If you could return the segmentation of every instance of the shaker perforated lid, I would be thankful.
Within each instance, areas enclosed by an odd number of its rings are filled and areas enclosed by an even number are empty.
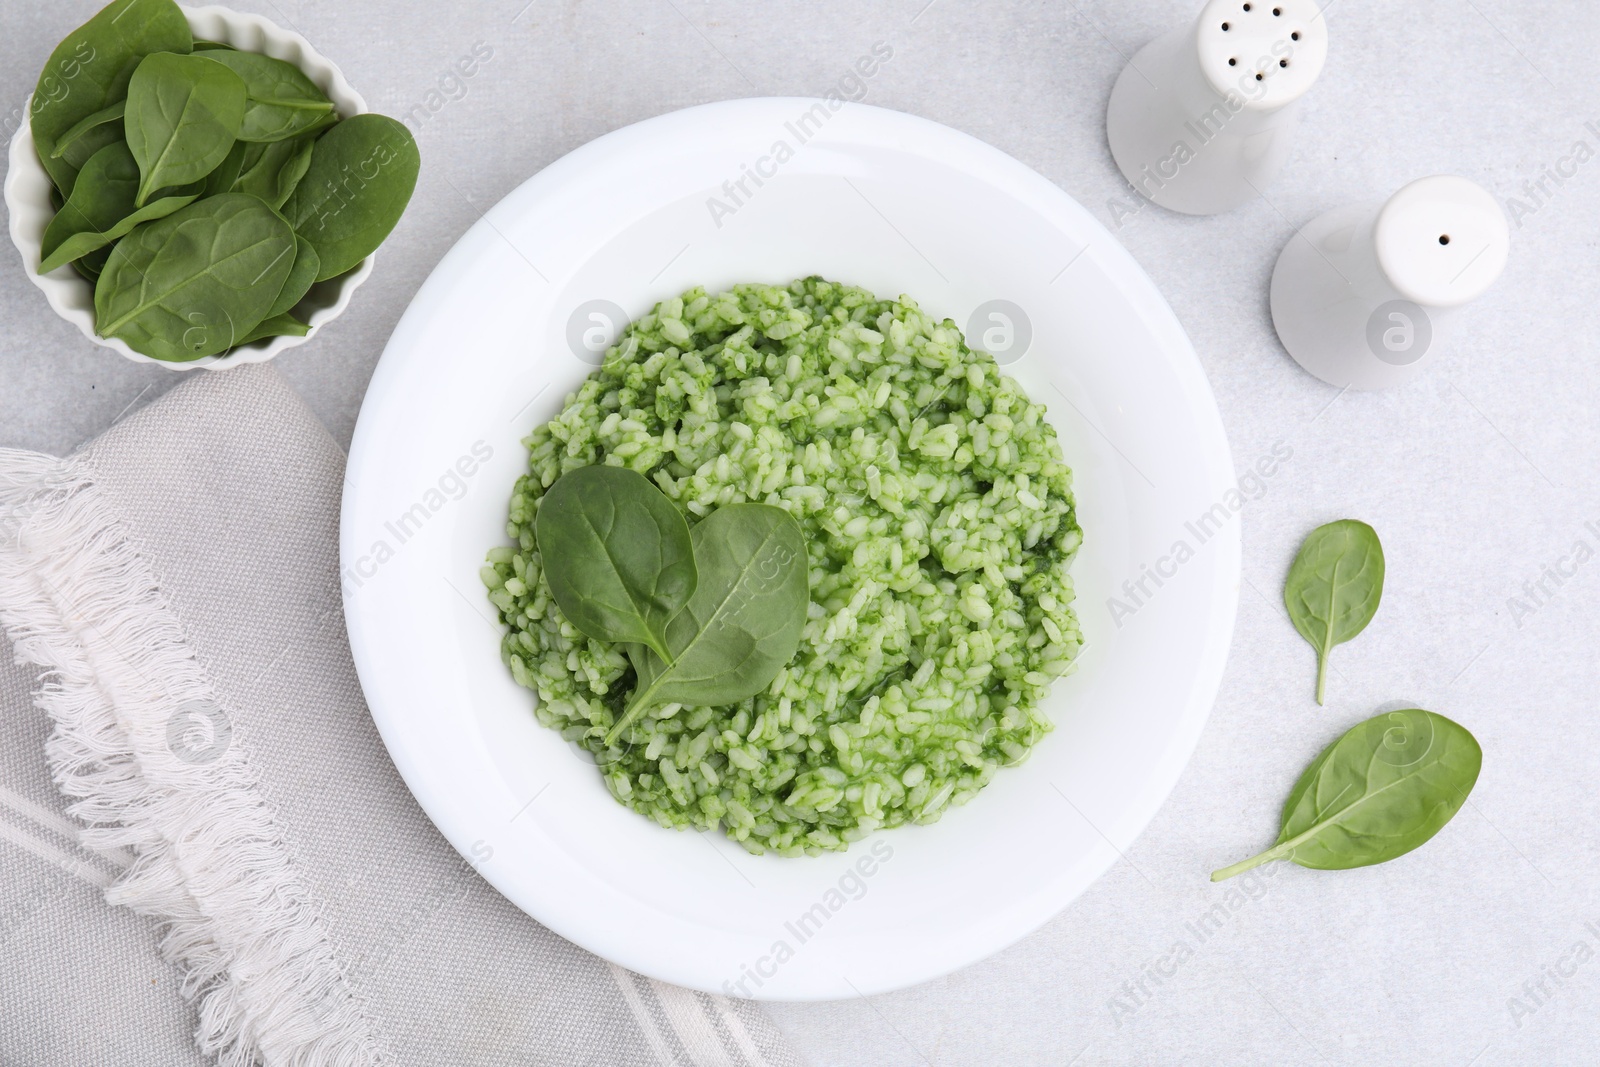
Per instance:
[[[1319,76],[1327,57],[1328,39],[1327,24],[1314,0],[1210,0],[1200,16],[1198,30],[1198,48],[1201,71],[1218,93],[1238,95],[1247,109],[1268,110],[1283,107],[1306,93]]]
[[[1500,206],[1490,194],[1468,179],[1452,176],[1433,176],[1414,181],[1395,193],[1380,210],[1373,236],[1379,265],[1395,288],[1421,306],[1456,307],[1477,298],[1497,280],[1506,265],[1509,251],[1509,227]]]

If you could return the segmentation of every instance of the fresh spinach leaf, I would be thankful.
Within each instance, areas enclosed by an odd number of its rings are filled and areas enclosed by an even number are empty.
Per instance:
[[[72,195],[47,226],[42,243],[43,259],[37,271],[42,275],[116,242],[139,224],[169,215],[195,200],[200,191],[197,185],[171,190],[140,208],[134,208],[140,171],[126,144],[120,141],[106,147],[89,160],[77,178]]]
[[[254,329],[234,343],[234,347],[238,347],[271,337],[280,336],[304,336],[311,330],[308,325],[288,314],[279,314],[265,319]]]
[[[267,315],[291,270],[296,247],[295,236],[283,218],[264,202],[248,194],[226,193],[198,201],[161,220],[139,226],[117,244],[97,284],[95,298],[97,332],[104,337],[120,337],[138,351],[158,359],[183,362],[222,352],[250,334]]]
[[[259,152],[264,146],[255,143],[236,141],[223,161],[203,179],[203,196],[212,196],[222,192],[237,191],[235,185],[244,167],[247,158],[254,152]]]
[[[1419,709],[1382,713],[1354,727],[1325,750],[1302,775],[1285,803],[1278,843],[1261,854],[1215,872],[1210,878],[1218,882],[1273,860],[1284,859],[1314,869],[1346,869],[1385,862],[1417,848],[1436,834],[1457,813],[1475,784],[1483,762],[1481,748],[1467,729],[1440,715]]]
[[[1370,525],[1354,520],[1341,520],[1318,527],[1307,537],[1288,572],[1283,599],[1294,627],[1318,652],[1317,704],[1324,704],[1329,655],[1333,647],[1353,639],[1368,625],[1380,605],[1386,562],[1379,538]]]
[[[203,58],[225,65],[242,79],[246,87],[247,101],[244,115],[237,137],[241,141],[260,142],[279,141],[326,127],[337,120],[333,104],[308,76],[292,64],[258,53],[234,51],[210,51]]]
[[[297,139],[267,143],[239,141],[238,145],[245,146],[240,158],[240,169],[229,187],[233,191],[249,193],[281,209],[306,172],[315,143],[311,135]],[[229,158],[218,170],[226,170],[233,157]]]
[[[665,659],[669,657],[667,637],[668,622],[688,603],[698,581],[690,530],[679,508],[641,474],[620,466],[596,465],[574,469],[556,480],[540,500],[534,526],[545,577],[560,611],[581,633],[601,641],[647,645]]]
[[[410,130],[396,120],[376,114],[362,114],[338,123],[316,140],[307,172],[282,209],[292,226],[315,246],[322,261],[318,281],[345,273],[375,251],[397,224],[414,190],[420,165],[420,156]]]
[[[192,49],[192,36],[185,14],[173,0],[115,0],[59,43],[42,71],[30,104],[30,126],[41,161],[63,196],[69,194],[85,158],[107,142],[94,143],[80,160],[54,155],[59,139],[80,122],[126,96],[129,80],[142,58],[156,52],[187,53]]]
[[[101,124],[88,129],[65,147],[61,156],[52,159],[52,163],[64,177],[70,175],[70,182],[61,189],[63,203],[74,189],[77,176],[90,158],[104,147],[113,144],[124,143],[122,124]]]
[[[206,177],[226,159],[234,143],[245,112],[244,82],[226,66],[200,56],[157,53],[142,60],[129,83],[125,123],[127,140],[142,174],[137,200],[141,206],[156,189],[192,182]]]
[[[307,135],[293,141],[285,142],[296,146],[295,151],[279,170],[276,178],[273,205],[281,210],[307,173],[315,144],[315,136]]]
[[[784,510],[770,505],[747,503],[722,506],[691,529],[691,537],[698,580],[692,597],[667,626],[667,657],[637,644],[628,648],[639,680],[624,715],[606,736],[607,743],[613,742],[646,709],[668,703],[707,706],[728,704],[749,698],[765,689],[797,650],[809,607],[809,571],[803,534],[797,522]]]
[[[193,49],[195,52],[219,50],[226,51],[231,51],[235,49],[227,43],[198,39],[193,42]]]
[[[100,127],[110,125],[114,134],[113,140],[121,140],[126,100],[120,100],[87,117],[60,136],[54,149],[50,154],[52,158],[61,158],[86,135]]]
[[[269,320],[285,315],[299,303],[314,282],[319,263],[315,250],[305,239],[297,237],[295,258],[284,284],[267,314]]]

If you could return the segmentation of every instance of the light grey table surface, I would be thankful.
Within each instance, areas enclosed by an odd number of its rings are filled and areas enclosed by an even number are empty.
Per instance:
[[[1333,0],[1330,62],[1310,96],[1290,163],[1262,199],[1224,217],[1191,220],[1149,206],[1116,231],[1176,309],[1211,380],[1240,471],[1281,441],[1294,456],[1244,511],[1244,585],[1231,657],[1211,722],[1171,798],[1125,859],[1042,930],[984,962],[911,990],[847,1003],[772,1005],[773,1015],[814,1065],[1009,1064],[1555,1064],[1595,1062],[1600,1036],[1600,866],[1595,697],[1600,691],[1600,469],[1600,161],[1599,8],[1572,0]],[[413,204],[348,313],[278,365],[341,441],[348,442],[368,378],[397,319],[434,264],[485,209],[543,166],[599,134],[676,108],[729,97],[825,93],[876,40],[895,48],[866,100],[944,122],[994,144],[1040,171],[1114,227],[1108,201],[1129,196],[1104,144],[1103,109],[1125,56],[1199,7],[1174,0],[1002,3],[977,0],[713,0],[237,0],[309,36],[378,110],[401,116],[426,103],[454,60],[482,42],[494,56],[419,128],[425,169]],[[1340,393],[1300,372],[1277,344],[1266,309],[1269,271],[1294,228],[1328,207],[1382,197],[1412,178],[1443,171],[1475,179],[1503,201],[1523,199],[1506,275],[1469,313],[1453,348],[1415,385],[1383,394]],[[1425,849],[1385,866],[1329,874],[1284,866],[1232,897],[1206,874],[1271,842],[1282,798],[1307,761],[1348,726],[1393,700],[1414,701],[1468,724],[1485,747],[1484,773],[1467,809]],[[183,378],[97,349],[52,313],[8,249],[0,257],[0,444],[64,453]],[[1281,579],[1302,535],[1317,523],[1348,514],[1370,521],[1384,536],[1390,572],[1381,615],[1363,637],[1339,650],[1327,708],[1308,699],[1314,661],[1280,608]],[[48,50],[99,1],[5,2],[0,7],[0,109],[8,136]],[[1585,162],[1535,200],[1523,189],[1582,142]]]

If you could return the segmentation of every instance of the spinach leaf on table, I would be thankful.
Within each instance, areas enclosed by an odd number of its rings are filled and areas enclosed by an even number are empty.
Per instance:
[[[596,465],[575,469],[557,479],[540,500],[534,526],[544,572],[558,608],[579,631],[598,640],[646,645],[663,657],[668,657],[667,626],[696,590],[697,572],[689,525],[676,505],[642,475],[626,467]]]
[[[43,275],[116,242],[138,224],[167,216],[195,200],[200,191],[196,185],[171,190],[142,207],[134,207],[140,172],[126,144],[119,141],[102,149],[86,163],[78,177],[72,195],[47,226],[42,242],[43,258],[37,272]]]
[[[1341,520],[1318,527],[1305,540],[1290,569],[1285,583],[1284,602],[1294,627],[1318,651],[1317,704],[1324,704],[1329,654],[1334,647],[1358,636],[1376,614],[1381,598],[1385,573],[1385,561],[1381,543],[1371,526],[1355,520]]]
[[[259,53],[235,51],[208,51],[203,58],[225,65],[242,79],[246,87],[247,103],[238,134],[238,140],[253,142],[279,141],[326,127],[337,120],[333,104],[308,76],[292,64]]]
[[[646,709],[668,703],[704,706],[731,704],[753,696],[765,689],[796,653],[809,608],[809,571],[803,534],[797,522],[783,509],[763,504],[746,503],[722,506],[691,529],[691,538],[698,578],[692,597],[667,626],[667,657],[637,644],[629,648],[639,681],[624,714],[605,738],[610,744]]]
[[[316,139],[306,174],[282,208],[292,227],[315,245],[321,261],[319,281],[345,273],[371,254],[387,237],[401,217],[414,190],[420,166],[420,156],[410,131],[396,120],[376,114],[362,114],[340,122]]]
[[[159,52],[188,53],[192,47],[192,35],[184,12],[171,0],[116,0],[58,43],[41,73],[30,104],[30,126],[41,161],[63,196],[70,193],[82,160],[73,161],[69,155],[54,156],[58,140],[81,121],[125,97],[130,78],[144,56]]]
[[[1221,881],[1272,860],[1285,859],[1314,869],[1346,869],[1385,862],[1419,847],[1437,833],[1463,805],[1481,770],[1482,750],[1469,731],[1443,716],[1417,708],[1380,714],[1356,726],[1328,747],[1304,772],[1285,802],[1278,843],[1261,854],[1213,873],[1212,881]]]
[[[137,351],[162,360],[187,361],[223,352],[253,331],[267,315],[292,268],[296,244],[294,232],[277,212],[253,195],[226,192],[191,204],[164,219],[138,226],[115,246],[95,289],[96,331],[103,337],[120,337]]]
[[[206,177],[226,159],[235,142],[245,110],[245,83],[226,66],[200,56],[157,53],[142,60],[129,83],[125,120],[126,138],[142,174],[137,200],[141,206],[154,191],[169,186],[190,183]]]

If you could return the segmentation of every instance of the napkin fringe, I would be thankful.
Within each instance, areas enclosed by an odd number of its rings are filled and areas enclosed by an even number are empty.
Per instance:
[[[73,802],[68,811],[83,823],[82,844],[103,855],[130,847],[137,858],[106,892],[106,899],[166,924],[160,948],[184,973],[183,994],[198,1005],[198,1047],[224,1067],[250,1067],[261,1062],[302,1067],[375,1067],[392,1059],[384,1053],[258,783],[228,716],[160,588],[156,575],[103,500],[88,461],[0,449],[0,618],[19,658],[48,672],[35,702],[55,723],[45,751],[56,783]]]

